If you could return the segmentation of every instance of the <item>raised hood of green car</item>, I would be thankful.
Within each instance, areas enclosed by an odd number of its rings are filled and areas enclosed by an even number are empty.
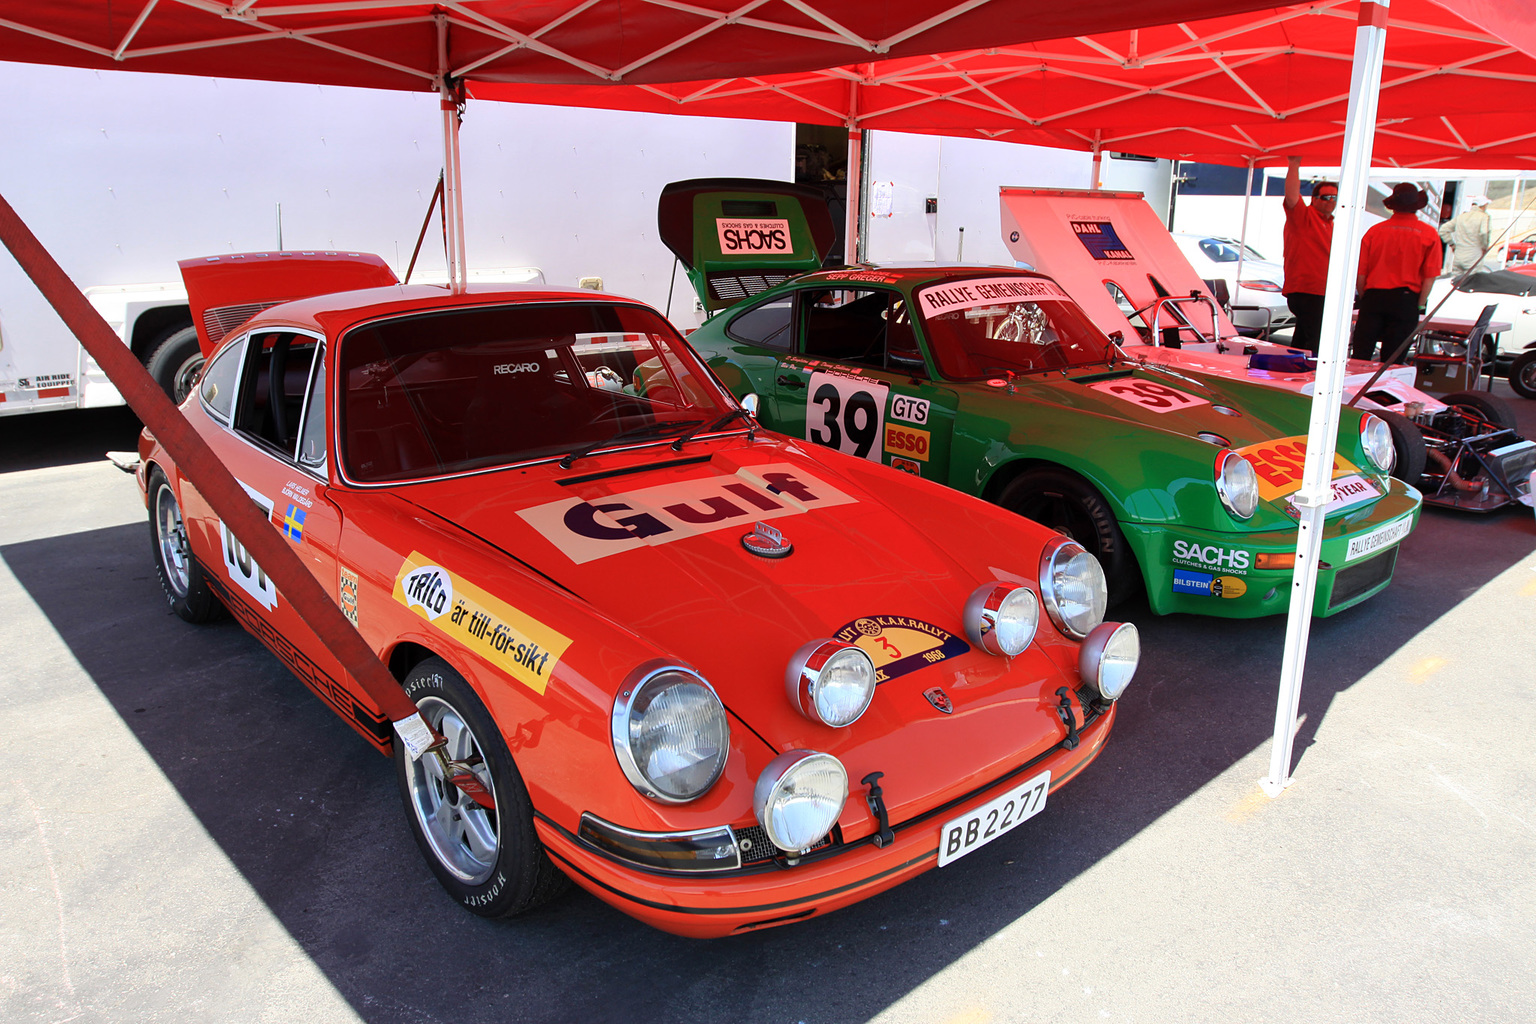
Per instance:
[[[681,260],[706,311],[717,311],[799,274],[820,268],[835,244],[836,232],[823,191],[808,186],[770,180],[738,178],[708,178],[673,182],[664,187],[658,205],[658,229],[662,241]]]

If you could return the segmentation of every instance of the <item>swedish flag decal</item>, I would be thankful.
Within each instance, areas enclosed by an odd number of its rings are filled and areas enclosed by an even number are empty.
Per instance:
[[[303,537],[303,528],[306,514],[304,510],[295,505],[290,504],[284,517],[282,525],[284,535],[296,543],[302,543]]]

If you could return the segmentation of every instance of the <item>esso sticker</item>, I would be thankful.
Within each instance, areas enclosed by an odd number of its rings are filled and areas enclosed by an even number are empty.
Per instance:
[[[885,451],[895,454],[907,455],[925,462],[929,460],[930,436],[929,431],[910,428],[888,423],[885,428]]]
[[[1210,404],[1207,400],[1168,386],[1140,379],[1118,379],[1087,385],[1091,389],[1105,393],[1158,413],[1164,413]]]
[[[890,415],[892,419],[919,424],[927,424],[930,405],[928,400],[897,395],[891,398]]]
[[[882,461],[882,453],[878,445],[883,429],[883,413],[889,392],[888,387],[877,382],[813,371],[809,383],[809,397],[806,407],[806,439],[860,458]]]
[[[723,255],[776,254],[792,254],[793,250],[788,219],[716,219],[717,232],[720,249]]]

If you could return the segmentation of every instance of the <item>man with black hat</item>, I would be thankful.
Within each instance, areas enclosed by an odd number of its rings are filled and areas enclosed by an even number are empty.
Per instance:
[[[1430,287],[1442,268],[1441,242],[1436,230],[1415,215],[1427,205],[1427,194],[1410,183],[1398,183],[1383,203],[1394,215],[1369,229],[1362,238],[1357,281],[1359,313],[1352,341],[1351,356],[1362,360],[1371,358],[1378,341],[1382,344],[1381,361],[1389,360],[1399,345],[1411,334],[1424,310]]]

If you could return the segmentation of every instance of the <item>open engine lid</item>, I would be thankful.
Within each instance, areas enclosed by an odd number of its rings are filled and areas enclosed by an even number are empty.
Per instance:
[[[708,312],[722,309],[797,275],[820,268],[835,243],[835,228],[822,191],[805,186],[773,180],[741,178],[711,178],[673,182],[663,188],[658,206],[658,227],[661,240],[683,262],[695,290]]]
[[[1119,330],[1130,344],[1142,338],[1127,313],[1149,307],[1160,297],[1212,294],[1141,193],[1094,190],[1051,190],[1002,187],[1000,191],[1002,239],[1013,257],[1056,279],[1106,334]],[[1218,327],[1221,337],[1231,338],[1237,332],[1224,312],[1218,309]],[[1131,306],[1123,309],[1108,285],[1116,286]]]
[[[203,352],[208,355],[219,341],[260,311],[283,302],[336,292],[399,284],[397,278],[381,257],[366,253],[290,251],[230,254],[182,260],[178,262],[187,291],[192,316]]]

